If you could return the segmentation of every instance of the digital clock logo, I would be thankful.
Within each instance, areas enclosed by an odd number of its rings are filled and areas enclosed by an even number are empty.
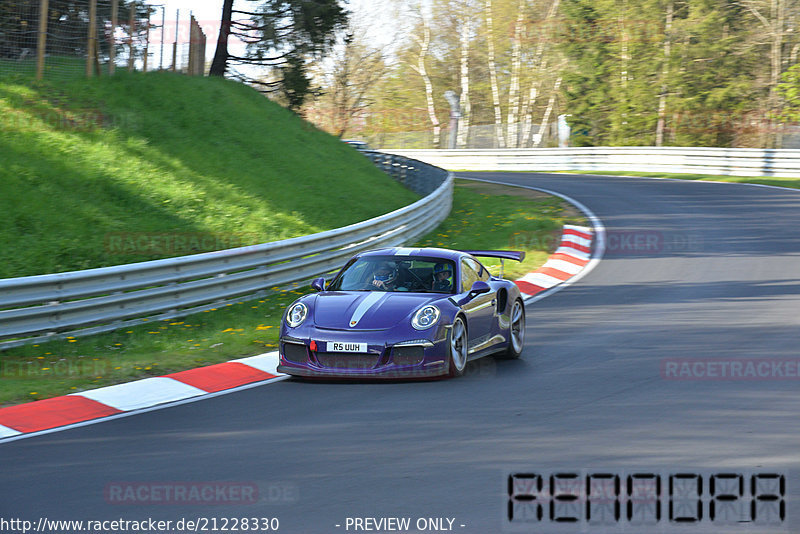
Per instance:
[[[617,532],[646,531],[647,527],[657,528],[658,532],[685,532],[688,525],[713,529],[725,528],[725,532],[790,533],[787,521],[787,474],[778,472],[728,471],[703,470],[659,471],[642,469],[619,472],[608,470],[581,470],[571,471],[519,470],[506,473],[504,526],[506,530],[530,532],[593,532],[602,527],[602,532]]]

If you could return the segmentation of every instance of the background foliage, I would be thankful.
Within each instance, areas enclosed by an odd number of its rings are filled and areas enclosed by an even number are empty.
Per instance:
[[[305,105],[305,114],[322,127],[347,137],[360,137],[384,147],[430,147],[445,146],[450,110],[443,93],[452,89],[460,98],[462,114],[458,147],[515,147],[554,146],[556,116],[564,114],[571,128],[571,146],[638,145],[774,147],[794,146],[795,128],[782,122],[797,115],[798,104],[787,96],[798,87],[797,75],[785,74],[796,63],[800,46],[797,24],[800,19],[800,0],[439,0],[413,3],[394,0],[382,3],[384,13],[393,9],[398,23],[393,39],[379,39],[365,31],[354,32],[364,55],[381,49],[385,74],[373,84],[347,123],[337,122],[327,95],[340,91],[332,77],[319,76],[322,95]]]

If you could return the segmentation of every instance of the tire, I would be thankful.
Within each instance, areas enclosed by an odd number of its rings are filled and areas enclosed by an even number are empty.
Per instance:
[[[449,352],[448,357],[448,377],[457,377],[463,375],[465,369],[467,364],[468,348],[468,342],[466,325],[461,317],[456,317],[450,330],[448,348]]]
[[[509,337],[509,343],[507,349],[502,354],[503,358],[514,359],[519,358],[524,348],[525,326],[525,313],[524,306],[521,300],[517,299],[514,303],[510,314]]]

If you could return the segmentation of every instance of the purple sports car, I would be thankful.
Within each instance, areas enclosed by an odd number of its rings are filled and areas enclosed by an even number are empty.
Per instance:
[[[511,358],[519,357],[523,349],[525,325],[525,309],[519,290],[513,282],[492,276],[474,256],[522,260],[525,252],[497,251],[457,251],[434,248],[387,248],[360,253],[353,257],[330,283],[321,278],[314,280],[311,287],[318,292],[302,297],[288,307],[281,326],[279,371],[295,376],[333,378],[406,378],[462,375],[468,361],[497,352]]]

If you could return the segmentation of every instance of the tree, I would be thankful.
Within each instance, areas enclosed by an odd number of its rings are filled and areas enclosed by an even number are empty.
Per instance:
[[[319,126],[329,130],[341,138],[350,130],[354,119],[365,114],[374,101],[370,94],[386,72],[385,51],[383,46],[373,46],[364,39],[365,34],[362,28],[350,27],[347,33],[343,35],[331,54],[319,68],[321,85],[319,97],[314,100],[315,110],[324,114],[324,118],[317,121]]]
[[[412,34],[412,38],[416,43],[419,49],[416,58],[416,63],[411,63],[410,66],[421,78],[425,86],[425,92],[428,115],[432,125],[433,143],[435,147],[439,147],[441,126],[437,116],[433,94],[433,86],[427,71],[426,62],[430,47],[431,39],[431,31],[429,17],[422,8],[418,8],[417,12],[420,22],[418,30]]]
[[[214,76],[223,77],[226,72],[229,55],[228,50],[228,40],[231,32],[232,20],[233,0],[224,0],[219,34],[215,54],[210,68],[209,75]]]
[[[328,51],[335,41],[337,30],[344,28],[348,19],[348,14],[337,0],[259,0],[260,4],[253,11],[233,10],[232,0],[225,0],[224,4],[217,50],[212,67],[214,74],[227,73],[238,79],[258,86],[266,92],[277,92],[284,96],[290,109],[297,110],[311,91],[311,84],[308,72],[308,62]],[[274,79],[260,79],[254,75],[231,70],[231,64],[262,67],[275,74]],[[231,34],[248,44],[247,53],[243,56],[236,56],[227,51],[227,40]],[[235,20],[236,15],[246,16],[248,20]]]
[[[494,110],[496,143],[499,148],[505,148],[505,139],[503,134],[502,121],[502,113],[500,105],[500,98],[496,62],[496,56],[495,47],[493,4],[492,0],[486,0],[485,7],[486,30],[487,34],[488,52],[488,65],[491,87],[492,101]]]
[[[353,119],[360,114],[364,113],[373,101],[369,94],[386,72],[385,51],[381,48],[371,47],[366,43],[362,42],[355,34],[349,33],[345,40],[345,47],[340,61],[333,71],[334,85],[332,95],[334,103],[335,119],[337,124],[336,132],[339,137],[343,136],[350,126]]]

